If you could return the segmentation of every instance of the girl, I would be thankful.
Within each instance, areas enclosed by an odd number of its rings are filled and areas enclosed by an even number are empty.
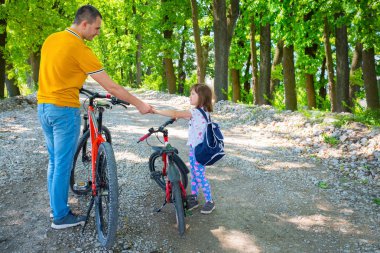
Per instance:
[[[188,210],[196,209],[199,205],[198,200],[198,191],[201,187],[206,202],[201,211],[204,214],[209,214],[215,209],[215,205],[212,199],[210,185],[205,175],[205,167],[196,161],[194,153],[194,148],[203,141],[205,131],[207,125],[207,121],[200,112],[195,108],[202,108],[208,117],[210,112],[212,112],[212,91],[207,85],[201,84],[194,84],[190,90],[190,104],[195,107],[187,111],[165,110],[159,110],[153,109],[153,113],[154,113],[174,118],[180,118],[189,119],[189,128],[187,145],[190,146],[189,158],[191,175],[191,194],[188,198]]]

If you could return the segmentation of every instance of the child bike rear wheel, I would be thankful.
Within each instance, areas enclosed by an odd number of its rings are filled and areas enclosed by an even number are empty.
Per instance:
[[[95,201],[95,216],[99,242],[104,248],[110,249],[114,244],[116,237],[118,221],[118,187],[116,163],[112,147],[110,143],[104,142],[99,147],[97,161],[96,187],[97,191],[97,195]]]
[[[180,235],[182,236],[184,234],[185,230],[185,224],[184,209],[182,197],[181,193],[181,189],[179,183],[180,182],[172,182],[172,201],[175,207],[176,214],[176,218],[178,230]]]
[[[70,179],[70,187],[73,192],[78,195],[85,195],[91,191],[92,178],[91,165],[91,147],[90,132],[91,131],[87,130],[80,139],[74,156],[72,169]],[[107,127],[102,126],[102,134],[107,142],[111,143],[111,134]]]
[[[164,167],[163,161],[162,160],[162,156],[161,152],[157,151],[153,153],[152,153],[149,159],[149,168],[151,173],[151,177],[154,179],[161,189],[165,190],[166,186],[165,176],[162,171]],[[178,155],[174,153],[173,156],[173,163],[180,173],[181,180],[184,187],[186,189],[188,183],[188,179],[187,174],[188,168]]]

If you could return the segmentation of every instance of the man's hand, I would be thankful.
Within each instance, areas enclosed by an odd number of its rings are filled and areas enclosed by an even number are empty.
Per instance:
[[[138,106],[135,107],[139,110],[139,112],[142,114],[152,113],[153,111],[153,107],[150,105],[142,101],[141,101],[142,103]]]

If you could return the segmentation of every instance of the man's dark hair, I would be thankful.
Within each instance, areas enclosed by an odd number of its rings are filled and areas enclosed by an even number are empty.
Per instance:
[[[82,21],[86,20],[89,24],[92,24],[94,21],[95,23],[96,18],[99,17],[102,19],[102,17],[100,13],[96,8],[91,5],[84,5],[78,9],[75,16],[74,23],[75,24],[79,25]]]

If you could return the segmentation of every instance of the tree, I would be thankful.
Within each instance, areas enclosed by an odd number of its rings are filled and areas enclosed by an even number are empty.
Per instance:
[[[228,86],[228,59],[230,48],[231,41],[234,29],[237,19],[239,15],[239,0],[231,0],[227,19],[226,12],[226,0],[213,0],[214,33],[214,37],[215,65],[215,72],[214,85],[216,100],[227,100],[228,98],[227,94]]]
[[[372,0],[368,1],[360,0],[359,3],[359,8],[360,18],[358,22],[358,26],[360,27],[361,37],[361,41],[363,44],[363,49],[362,53],[363,63],[362,68],[363,72],[364,86],[366,95],[367,107],[370,109],[380,109],[379,92],[376,79],[375,46],[379,41],[379,30],[380,28],[378,10],[379,5],[378,1],[374,1]]]
[[[362,44],[358,42],[355,46],[353,54],[351,66],[350,70],[350,74],[349,95],[349,104],[350,108],[354,108],[354,101],[356,98],[356,93],[359,92],[360,88],[360,84],[362,77],[362,52],[363,48]]]
[[[250,33],[250,47],[251,55],[252,75],[252,83],[254,103],[257,105],[259,104],[259,96],[258,98],[259,90],[259,85],[258,70],[257,57],[256,38],[256,29],[255,18],[255,14],[251,14]]]
[[[380,109],[379,93],[377,84],[376,75],[375,65],[374,48],[370,48],[368,49],[364,49],[363,52],[363,69],[364,85],[366,93],[366,97],[367,105],[369,109]]]
[[[292,45],[284,45],[283,52],[283,61],[284,77],[285,99],[285,107],[287,110],[291,110],[293,111],[297,110],[297,102],[296,85],[295,78],[294,57],[294,46]]]
[[[197,1],[195,0],[191,0],[192,17],[193,29],[194,37],[196,52],[197,68],[196,66],[197,72],[197,82],[200,83],[205,83],[205,77],[206,73],[205,62],[203,58],[203,52],[200,33],[200,30],[198,22],[198,10]]]
[[[262,105],[265,104],[270,104],[271,95],[270,92],[270,88],[271,66],[271,37],[270,26],[269,22],[261,25],[260,30],[260,72],[259,89],[259,93],[258,97],[259,99],[258,104]]]
[[[325,16],[324,19],[324,43],[326,59],[327,72],[328,76],[328,86],[330,97],[331,109],[332,113],[337,111],[337,104],[336,87],[334,69],[332,53],[330,39],[330,32],[328,20],[327,16]]]
[[[276,73],[280,68],[282,71],[282,67],[283,49],[284,42],[280,39],[277,43],[274,56],[272,65],[271,70],[270,92],[270,94],[274,94],[275,91],[278,86],[279,86],[280,80],[278,77],[279,76],[274,76],[273,73]]]
[[[174,71],[173,60],[171,56],[170,55],[170,50],[171,49],[167,48],[164,52],[164,56],[163,60],[166,78],[169,93],[173,95],[176,91],[176,77]],[[164,22],[164,27],[165,27],[163,31],[164,39],[167,40],[167,45],[170,45],[173,33],[172,27],[169,21],[169,17],[168,14],[165,14],[163,24]],[[164,5],[168,2],[170,2],[170,0],[161,0],[162,6],[163,4],[163,9],[167,9],[168,8]]]
[[[335,42],[336,50],[337,74],[336,93],[337,109],[336,107],[337,112],[346,112],[350,111],[349,104],[349,74],[348,51],[348,45],[347,30],[347,26],[339,20],[344,18],[344,13],[342,12],[337,14],[336,13],[337,24],[335,29],[336,33],[336,44]]]
[[[4,98],[5,96],[5,74],[6,64],[4,52],[5,47],[6,43],[6,38],[7,34],[6,29],[7,24],[6,19],[5,7],[5,0],[0,0],[0,6],[2,11],[0,14],[0,27],[1,31],[0,36],[0,99]]]
[[[317,70],[314,61],[316,57],[318,46],[316,42],[318,38],[315,34],[317,32],[311,28],[315,27],[316,19],[315,15],[315,11],[316,10],[312,9],[303,16],[303,24],[305,27],[306,33],[304,37],[304,40],[308,45],[305,46],[304,52],[306,57],[308,58],[307,63],[309,63],[305,66],[305,79],[307,98],[308,109],[312,109],[317,107],[316,97],[315,84],[314,77],[315,79],[315,74]]]
[[[292,28],[294,26],[295,22],[294,12],[296,12],[294,4],[290,2],[283,1],[281,7],[282,9],[281,14],[282,20],[281,24],[281,28],[283,31],[282,35],[284,40],[283,55],[283,73],[284,79],[285,101],[285,108],[292,111],[297,110],[297,98],[295,77],[294,54],[294,47],[293,43],[295,40],[295,35]]]

